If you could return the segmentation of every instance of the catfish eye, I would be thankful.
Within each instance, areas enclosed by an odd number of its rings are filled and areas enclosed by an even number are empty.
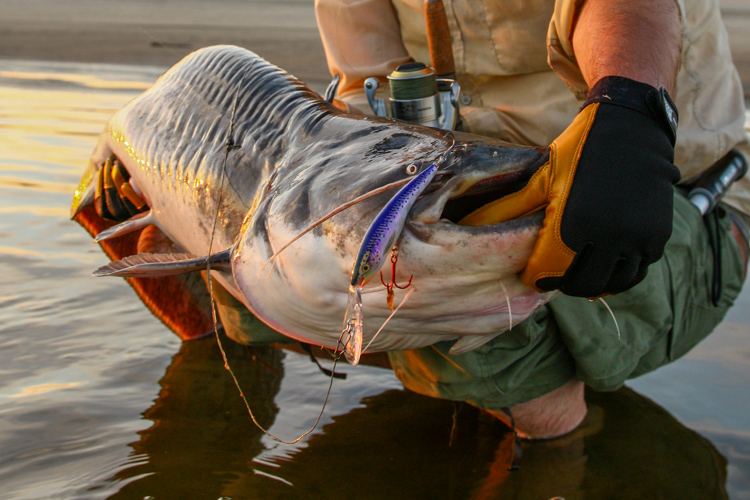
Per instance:
[[[418,168],[416,164],[411,164],[406,167],[406,173],[409,175],[413,175],[417,173],[418,169]]]

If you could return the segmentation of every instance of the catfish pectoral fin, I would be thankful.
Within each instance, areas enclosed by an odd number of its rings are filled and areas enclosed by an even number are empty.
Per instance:
[[[499,333],[495,334],[481,335],[469,335],[461,337],[450,349],[449,354],[454,355],[464,354],[477,348],[485,344],[495,338]]]
[[[157,220],[151,211],[147,211],[136,215],[125,221],[109,228],[101,232],[95,237],[94,242],[96,243],[132,232],[148,225],[156,224]]]
[[[127,257],[121,260],[115,261],[94,271],[93,277],[113,276],[122,277],[155,277],[180,274],[205,270],[209,261],[209,256],[196,258],[194,255],[181,253],[159,254],[144,253]],[[230,270],[231,248],[210,256],[210,264],[213,269],[226,271]]]

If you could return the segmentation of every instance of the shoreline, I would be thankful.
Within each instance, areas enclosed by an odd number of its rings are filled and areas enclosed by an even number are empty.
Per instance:
[[[67,0],[63,2],[48,0],[5,0],[0,21],[0,60],[12,60],[123,64],[170,67],[195,49],[216,44],[234,44],[248,49],[306,82],[330,82],[324,51],[317,29],[312,0],[218,0],[209,4],[198,0],[162,0],[156,3],[145,0]],[[750,103],[750,7],[745,0],[720,0],[733,58],[743,84],[746,102]]]
[[[162,0],[158,2],[143,0],[68,0],[61,2],[46,0],[6,0],[0,22],[0,60],[12,60],[126,64],[171,67],[186,55],[202,47],[219,44],[234,44],[248,49],[305,81],[329,81],[330,77],[316,24],[312,0],[250,1],[220,0],[208,4],[194,0]]]

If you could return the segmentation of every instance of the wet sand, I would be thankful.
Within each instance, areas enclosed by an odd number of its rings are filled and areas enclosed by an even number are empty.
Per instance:
[[[157,66],[171,66],[189,52],[205,46],[221,43],[234,44],[250,49],[305,81],[318,83],[329,81],[323,48],[316,27],[312,0],[225,0],[206,2],[195,0],[166,0],[155,2],[144,0],[68,0],[61,2],[46,0],[4,0],[0,22],[0,59],[14,59],[141,64]],[[746,99],[750,99],[750,3],[746,0],[721,0],[722,12],[727,27],[734,60],[744,84]]]

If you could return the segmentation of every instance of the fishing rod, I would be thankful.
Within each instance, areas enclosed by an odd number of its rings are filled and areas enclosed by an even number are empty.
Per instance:
[[[713,259],[713,271],[711,291],[711,301],[714,306],[718,306],[722,295],[723,283],[722,277],[721,232],[719,225],[719,213],[715,209],[732,184],[743,177],[748,172],[748,163],[744,155],[734,148],[707,171],[699,177],[688,195],[690,202],[697,207],[704,219],[706,226]]]
[[[732,149],[729,153],[712,166],[708,171],[701,175],[688,195],[689,201],[699,209],[702,215],[712,212],[733,183],[745,176],[748,170],[748,163],[743,154],[736,149]]]

